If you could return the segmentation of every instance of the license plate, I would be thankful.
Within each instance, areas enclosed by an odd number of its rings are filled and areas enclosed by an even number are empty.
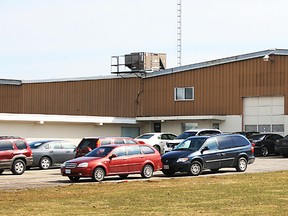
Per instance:
[[[169,169],[169,165],[165,165],[164,164],[163,169]]]
[[[65,169],[65,174],[71,174],[71,170],[69,169]]]

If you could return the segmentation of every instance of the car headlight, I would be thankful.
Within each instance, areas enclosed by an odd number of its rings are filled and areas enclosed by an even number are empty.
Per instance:
[[[189,161],[189,158],[180,158],[175,162],[184,162]]]
[[[88,163],[86,162],[78,164],[77,168],[78,167],[80,168],[87,167],[88,167]]]
[[[65,162],[61,164],[61,168],[64,167],[65,167],[66,163],[67,162]]]

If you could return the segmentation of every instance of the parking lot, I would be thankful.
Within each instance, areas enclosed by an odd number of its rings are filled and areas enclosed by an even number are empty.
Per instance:
[[[9,170],[5,170],[3,174],[0,177],[0,190],[14,189],[33,188],[55,186],[65,186],[70,184],[74,184],[66,177],[61,176],[59,168],[53,168],[48,170],[44,170],[34,169],[28,170],[22,175],[13,175]],[[247,170],[243,173],[270,172],[284,170],[288,170],[288,158],[284,158],[280,156],[263,157],[257,157],[254,163],[248,166]],[[108,182],[139,181],[148,180],[144,179],[139,175],[129,175],[127,179],[121,180],[116,176],[107,177],[102,183]],[[208,170],[203,172],[199,177],[203,177],[213,175],[244,174],[238,172],[233,168],[222,169],[216,174],[212,174]],[[172,177],[166,177],[160,172],[156,172],[153,177],[149,180],[155,180],[168,179]],[[89,179],[82,179],[77,184],[98,184]],[[184,177],[187,178],[199,178],[197,177],[193,177],[181,174],[177,175],[177,173],[174,178]]]

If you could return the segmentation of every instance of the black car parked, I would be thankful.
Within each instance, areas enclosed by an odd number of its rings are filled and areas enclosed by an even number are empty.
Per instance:
[[[255,152],[255,156],[261,156],[265,157],[271,154],[275,154],[275,145],[276,141],[283,138],[281,135],[273,133],[262,133],[260,134],[251,136],[249,139],[253,146],[254,146]]]
[[[276,141],[275,146],[275,152],[281,155],[286,158],[288,158],[288,135],[283,138]]]
[[[165,175],[172,176],[176,172],[188,172],[189,175],[198,176],[205,169],[209,169],[213,172],[217,172],[220,168],[229,167],[234,167],[238,171],[243,173],[246,169],[248,164],[254,163],[255,158],[253,154],[254,149],[248,139],[241,135],[235,134],[222,134],[224,135],[208,136],[196,136],[188,138],[182,142],[171,151],[161,156],[163,167],[162,171]]]

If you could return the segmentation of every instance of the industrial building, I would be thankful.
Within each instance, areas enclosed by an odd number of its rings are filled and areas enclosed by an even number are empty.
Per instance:
[[[150,63],[144,62],[146,53],[139,53],[136,59],[139,64],[134,64],[131,58],[124,56],[124,63],[121,62],[121,58],[113,58],[117,62],[110,65],[116,68],[111,76],[107,76],[27,81],[23,80],[0,80],[0,127],[1,135],[16,135],[24,137],[29,140],[44,138],[57,138],[73,140],[77,141],[86,136],[129,136],[134,137],[144,132],[157,131],[168,131],[178,134],[189,128],[218,128],[224,132],[230,132],[246,130],[256,130],[262,132],[274,132],[284,135],[288,134],[288,69],[288,49],[270,49],[257,52],[172,68],[165,69],[166,62],[164,54],[148,55]],[[120,71],[122,66],[130,69]],[[132,54],[133,60],[136,54]]]

